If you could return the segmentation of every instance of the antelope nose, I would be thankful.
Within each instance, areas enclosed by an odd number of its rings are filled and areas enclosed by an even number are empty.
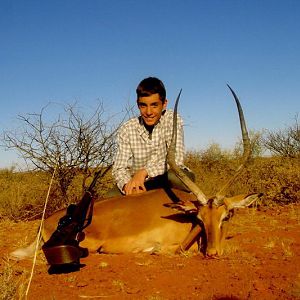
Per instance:
[[[213,258],[218,256],[218,252],[216,248],[210,248],[212,249],[207,249],[207,253],[206,254],[209,258]]]

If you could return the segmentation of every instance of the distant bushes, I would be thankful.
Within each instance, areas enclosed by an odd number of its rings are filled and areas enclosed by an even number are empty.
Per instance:
[[[264,205],[277,204],[284,204],[300,202],[300,161],[298,158],[278,157],[255,157],[250,163],[241,175],[232,186],[229,191],[229,195],[241,193],[259,192],[264,194],[262,201]],[[234,173],[239,164],[239,159],[235,157],[229,152],[216,151],[215,146],[209,155],[207,151],[201,152],[187,152],[186,164],[195,172],[198,184],[207,196],[214,196],[218,190]]]
[[[255,157],[236,181],[230,188],[228,192],[228,196],[243,193],[251,193],[256,192],[263,193],[262,201],[262,205],[269,205],[286,204],[300,202],[300,160],[297,158],[279,157]],[[43,207],[49,186],[50,178],[48,174],[40,171],[32,172],[16,172],[12,169],[0,170],[0,218],[8,218],[13,220],[41,218]],[[240,165],[239,156],[234,150],[233,152],[222,150],[217,144],[213,144],[204,151],[189,151],[186,156],[186,165],[192,169],[196,175],[197,182],[200,187],[207,196],[214,196],[224,183],[234,174],[236,169]],[[46,216],[61,208],[65,207],[72,202],[78,202],[82,196],[82,175],[78,174],[73,180],[68,190],[68,198],[63,198],[59,190],[58,182],[54,181],[49,200]],[[113,181],[109,172],[96,186],[96,192],[99,198],[102,195],[113,185]]]
[[[0,170],[0,218],[6,217],[14,220],[30,218],[34,218],[35,212],[39,209],[44,198],[48,183],[46,175],[40,172],[21,172],[16,172],[12,169]]]
[[[0,172],[0,219],[8,218],[16,221],[21,220],[30,220],[40,218],[42,214],[44,205],[49,187],[51,177],[48,173],[40,171],[20,172],[16,172],[12,169],[2,169]],[[48,216],[59,209],[64,208],[71,203],[76,203],[82,198],[82,179],[83,175],[78,174],[73,180],[68,190],[68,194],[66,198],[61,195],[58,181],[54,181],[51,188],[46,212],[46,216]],[[101,183],[96,186],[98,195],[100,196],[104,194],[112,184],[112,180],[110,174],[108,174],[101,179]]]
[[[274,203],[285,204],[300,202],[300,159],[296,158],[278,157],[273,157],[269,158],[259,158],[255,160],[253,164],[249,167],[248,172],[249,173],[247,182],[244,185],[248,185],[251,190],[258,190],[264,193],[265,204],[270,204]],[[243,181],[240,182],[242,185]]]
[[[293,124],[287,126],[283,129],[275,131],[267,131],[264,136],[263,141],[263,145],[270,151],[274,154],[284,157],[296,158],[300,159],[300,126],[298,120],[298,116],[296,116]]]

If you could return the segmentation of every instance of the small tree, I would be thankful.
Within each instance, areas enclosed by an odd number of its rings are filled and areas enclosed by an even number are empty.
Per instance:
[[[268,150],[277,155],[285,157],[292,157],[290,158],[300,157],[300,129],[298,121],[298,116],[296,116],[294,124],[288,126],[282,130],[274,131],[268,131],[263,141],[264,145]]]
[[[5,132],[3,138],[5,146],[9,149],[16,149],[27,162],[31,162],[35,169],[44,171],[52,174],[56,169],[56,179],[59,184],[61,194],[67,201],[67,192],[70,185],[76,174],[80,173],[83,174],[82,186],[83,190],[86,188],[86,180],[97,169],[103,169],[103,177],[105,174],[106,167],[112,164],[113,155],[115,150],[115,135],[118,125],[113,123],[113,117],[105,117],[104,109],[102,103],[97,106],[92,115],[86,116],[78,111],[75,106],[67,105],[63,107],[63,113],[59,115],[54,121],[47,121],[47,110],[52,103],[43,108],[40,113],[36,113],[18,117],[23,129],[15,132]]]
[[[263,133],[262,131],[249,130],[249,136],[251,148],[251,155],[253,158],[262,156],[265,149],[262,141]],[[243,143],[242,139],[239,139],[234,148],[233,153],[234,157],[236,157],[236,158],[241,156],[243,152]]]

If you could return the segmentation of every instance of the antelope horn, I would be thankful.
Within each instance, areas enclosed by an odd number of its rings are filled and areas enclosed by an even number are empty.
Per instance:
[[[223,200],[225,196],[228,189],[237,178],[240,174],[243,169],[247,164],[250,158],[252,153],[251,148],[250,141],[243,112],[240,102],[237,96],[231,87],[227,84],[227,85],[231,92],[235,100],[237,107],[239,115],[241,129],[242,133],[243,147],[243,152],[242,161],[232,178],[229,179],[223,186],[216,195],[216,200],[219,201]]]
[[[173,116],[173,127],[172,138],[171,143],[168,149],[167,156],[167,161],[171,169],[174,171],[176,175],[186,186],[197,198],[199,202],[201,205],[205,205],[207,202],[207,198],[197,185],[182,171],[180,167],[177,166],[175,159],[176,150],[177,130],[177,110],[178,104],[182,90],[183,89],[181,89],[177,97],[175,104]]]

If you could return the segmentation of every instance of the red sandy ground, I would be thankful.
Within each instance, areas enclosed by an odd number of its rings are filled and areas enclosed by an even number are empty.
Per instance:
[[[285,207],[269,208],[263,208],[257,211],[253,209],[239,210],[232,219],[225,245],[224,255],[219,259],[206,259],[201,255],[179,255],[169,256],[142,254],[122,255],[115,255],[91,254],[80,262],[84,265],[78,272],[55,275],[49,275],[47,266],[42,254],[39,254],[28,296],[28,299],[144,299],[152,300],[175,299],[269,299],[300,299],[300,206],[290,205]],[[32,239],[38,222],[16,223],[5,223],[0,230],[0,254],[3,258],[11,251],[18,247],[25,238]],[[10,262],[15,271],[16,277],[25,272],[29,276],[32,265],[31,261]],[[2,259],[0,271],[4,264]]]

